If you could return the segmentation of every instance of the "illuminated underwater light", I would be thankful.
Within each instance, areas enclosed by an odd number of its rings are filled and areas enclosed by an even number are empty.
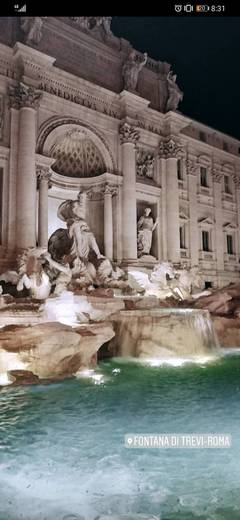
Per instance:
[[[140,358],[139,357],[138,362],[147,366],[156,367],[167,365],[174,367],[180,367],[188,363],[192,363],[201,365],[215,361],[218,357],[219,356],[215,356],[211,355],[212,356],[198,356],[181,358],[179,357],[175,357],[153,358]]]
[[[75,375],[78,378],[86,378],[90,379],[96,384],[102,384],[106,382],[106,379],[103,374],[97,373],[93,370],[95,369],[85,369],[77,372]]]
[[[15,378],[11,378],[7,372],[3,373],[0,373],[0,386],[6,386],[10,385],[14,382]]]

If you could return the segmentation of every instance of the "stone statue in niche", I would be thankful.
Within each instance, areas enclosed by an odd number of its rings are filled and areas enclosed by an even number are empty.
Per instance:
[[[176,82],[177,76],[178,75],[174,75],[172,71],[169,71],[167,76],[168,94],[168,98],[166,107],[166,111],[170,111],[170,110],[174,111],[177,110],[178,105],[180,101],[182,101],[183,97],[183,93],[178,86]]]
[[[29,45],[32,44],[38,45],[40,43],[42,36],[42,31],[43,19],[40,17],[22,17],[20,23],[21,24],[21,28],[25,34],[25,43]]]
[[[151,208],[145,208],[144,213],[139,219],[137,225],[137,247],[138,257],[142,257],[144,255],[150,255],[151,245],[152,247],[152,235],[154,230],[158,224],[158,218],[154,222],[153,218],[151,214]]]
[[[135,91],[137,86],[138,79],[139,73],[147,62],[147,57],[148,57],[147,53],[144,53],[141,61],[140,62],[137,58],[137,54],[135,50],[132,50],[129,55],[125,63],[123,64],[122,73],[124,84],[124,89],[126,90]]]

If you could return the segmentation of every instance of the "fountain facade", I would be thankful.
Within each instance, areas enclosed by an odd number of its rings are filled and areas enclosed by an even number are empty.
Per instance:
[[[66,229],[57,229],[49,239],[48,248],[27,248],[18,259],[18,270],[2,274],[2,290],[7,293],[10,287],[12,296],[4,293],[0,298],[0,385],[23,382],[34,383],[44,380],[54,380],[75,375],[80,371],[96,364],[98,351],[106,342],[112,355],[124,357],[165,359],[175,357],[181,358],[217,355],[219,348],[218,341],[213,328],[209,312],[203,309],[180,308],[182,304],[198,305],[198,298],[208,298],[210,291],[202,291],[202,276],[196,267],[180,269],[169,262],[155,263],[151,270],[141,270],[141,263],[124,271],[102,255],[95,237],[86,220],[86,192],[80,191],[77,200],[66,200],[58,207],[58,216],[66,223]],[[103,292],[98,298],[99,290]]]

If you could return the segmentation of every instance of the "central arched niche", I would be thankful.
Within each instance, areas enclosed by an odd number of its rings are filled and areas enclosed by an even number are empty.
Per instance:
[[[94,178],[105,173],[111,173],[116,170],[116,164],[109,145],[104,136],[99,134],[95,129],[91,129],[83,124],[71,122],[63,123],[57,120],[51,121],[43,127],[41,132],[38,137],[38,150],[43,156],[52,157],[56,160],[51,167],[53,171],[51,180],[52,188],[49,192],[48,197],[48,205],[49,237],[58,227],[66,227],[65,223],[58,220],[57,215],[57,209],[63,200],[76,198],[80,186],[89,187],[96,185]],[[95,200],[88,199],[86,220],[95,236],[102,253],[104,253],[104,203],[102,198]],[[91,179],[84,184],[86,178]]]
[[[64,176],[81,178],[86,177],[95,177],[105,172],[106,168],[103,158],[99,150],[95,144],[84,131],[75,128],[66,132],[66,134],[60,137],[51,149],[51,156],[57,160],[55,162],[51,168],[57,173]]]
[[[53,171],[60,175],[71,178],[89,178],[98,176],[108,171],[112,171],[114,167],[111,155],[108,150],[104,141],[94,132],[88,128],[75,124],[63,124],[53,129],[46,138],[42,150],[43,154],[54,158],[55,162],[51,167]]]

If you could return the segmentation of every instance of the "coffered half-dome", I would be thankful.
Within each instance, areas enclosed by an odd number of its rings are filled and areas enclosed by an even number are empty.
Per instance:
[[[75,128],[70,130],[58,139],[51,149],[51,156],[57,160],[55,162],[51,168],[59,174],[70,177],[94,177],[100,175],[106,171],[106,167],[101,153],[95,144],[84,131]]]

